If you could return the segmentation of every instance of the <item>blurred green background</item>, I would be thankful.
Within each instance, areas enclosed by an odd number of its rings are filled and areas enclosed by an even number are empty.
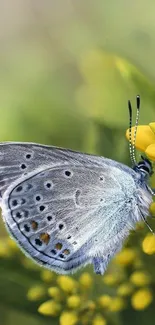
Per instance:
[[[1,0],[0,5],[0,114],[1,118],[0,141],[29,141],[54,145],[105,156],[129,164],[128,144],[125,138],[125,132],[129,124],[127,100],[131,99],[134,106],[136,94],[141,94],[142,106],[140,116],[140,125],[155,121],[155,2],[151,0],[146,1],[100,0],[65,0],[53,1],[29,0]],[[85,268],[74,276],[62,277],[38,267],[22,254],[8,235],[1,220],[0,225],[0,325],[25,324],[51,324],[72,325],[76,324],[111,325],[131,324],[153,325],[155,321],[155,242],[143,225],[138,226],[136,231],[131,234],[122,253],[114,259],[103,277],[94,275],[91,267]],[[152,220],[152,226],[155,230],[155,224]]]

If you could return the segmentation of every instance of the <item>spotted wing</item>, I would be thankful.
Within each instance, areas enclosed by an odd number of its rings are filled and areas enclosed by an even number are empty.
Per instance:
[[[2,202],[2,209],[4,220],[12,236],[29,256],[39,263],[60,273],[68,273],[73,271],[81,265],[91,262],[92,258],[91,254],[92,248],[97,242],[99,234],[103,231],[104,225],[111,215],[115,217],[124,197],[121,184],[123,175],[120,170],[109,166],[91,166],[87,164],[76,164],[76,159],[74,162],[65,164],[60,161],[58,165],[40,167],[31,172],[15,181],[10,185],[4,194]],[[31,152],[27,150],[27,154]]]
[[[5,191],[10,184],[23,175],[39,168],[39,167],[56,166],[63,164],[90,165],[93,166],[109,166],[107,165],[115,166],[119,168],[120,164],[111,160],[91,155],[54,147],[37,144],[29,143],[21,143],[8,142],[4,143],[0,143],[0,198],[2,197]],[[122,168],[129,168],[126,167],[122,165]]]

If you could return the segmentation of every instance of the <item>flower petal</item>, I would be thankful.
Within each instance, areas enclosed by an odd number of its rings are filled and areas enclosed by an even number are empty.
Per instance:
[[[134,309],[139,310],[143,310],[149,306],[153,299],[152,293],[149,289],[145,288],[139,290],[134,293],[131,299],[131,303]]]
[[[155,144],[151,144],[146,148],[145,152],[148,157],[152,160],[155,161]]]
[[[137,129],[137,133],[136,137],[135,146],[136,148],[142,151],[145,151],[147,147],[153,143],[155,144],[155,135],[152,131],[150,127],[151,126],[145,125],[139,125]],[[133,126],[131,130],[132,134],[132,142],[133,144],[134,134],[135,126],[134,128]],[[126,132],[126,136],[129,141],[129,128]]]
[[[151,122],[153,123],[149,123],[149,125],[154,134],[155,134],[155,122]]]

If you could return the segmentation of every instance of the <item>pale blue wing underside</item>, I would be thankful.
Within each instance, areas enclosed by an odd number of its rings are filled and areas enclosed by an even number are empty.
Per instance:
[[[134,178],[132,176],[132,170],[125,166],[107,159],[100,157],[77,153],[67,150],[32,144],[10,144],[0,144],[0,184],[2,199],[2,209],[4,220],[10,232],[27,254],[40,263],[61,273],[68,273],[73,272],[82,265],[90,263],[94,263],[96,273],[102,273],[111,257],[120,249],[122,242],[132,224],[131,218],[129,218],[131,211],[131,205],[126,204],[128,197],[132,195],[135,188]]]
[[[0,143],[0,195],[2,196],[7,187],[16,179],[24,174],[32,171],[39,167],[56,166],[69,163],[79,165],[83,165],[104,166],[114,166],[129,173],[134,173],[131,168],[119,163],[112,160],[101,157],[96,156],[77,152],[65,149],[53,147],[51,146],[39,145],[31,143],[19,143],[7,142],[5,143]]]

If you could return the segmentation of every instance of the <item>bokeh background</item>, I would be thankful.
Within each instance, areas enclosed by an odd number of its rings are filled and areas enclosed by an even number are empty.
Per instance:
[[[100,0],[61,0],[57,1],[41,0],[0,0],[0,141],[29,141],[54,145],[105,156],[129,164],[128,144],[125,138],[125,131],[129,124],[127,100],[131,99],[135,107],[135,96],[140,93],[142,104],[140,118],[140,125],[155,121],[155,2],[151,0],[146,1]],[[110,264],[104,276],[93,275],[92,267],[87,267],[73,276],[59,276],[38,266],[23,255],[15,244],[9,237],[1,220],[0,222],[0,325],[25,324],[35,325],[50,324],[72,325],[76,324],[111,325],[126,325],[130,324],[153,325],[155,321],[155,240],[144,225],[138,225],[136,232],[132,232],[123,250]],[[150,221],[155,230],[155,221]]]

